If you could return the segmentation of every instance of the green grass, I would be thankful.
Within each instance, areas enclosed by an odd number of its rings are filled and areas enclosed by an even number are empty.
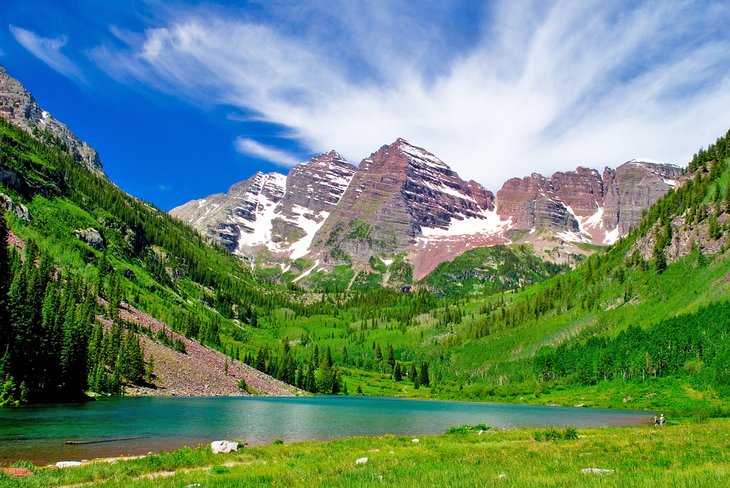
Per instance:
[[[151,455],[142,459],[113,463],[93,463],[77,468],[54,470],[33,468],[36,474],[21,481],[0,476],[0,486],[39,487],[92,483],[96,486],[153,486],[157,487],[206,486],[367,486],[609,486],[644,487],[669,486],[728,486],[730,482],[730,420],[716,420],[672,424],[672,418],[665,428],[639,427],[579,429],[577,439],[535,441],[535,429],[503,431],[489,430],[480,434],[473,430],[457,435],[419,437],[420,442],[414,443],[411,437],[394,436],[349,438],[325,442],[311,442],[248,448],[230,454],[212,455],[207,447]],[[614,471],[605,475],[582,474],[583,468],[598,468]],[[355,460],[367,457],[366,463],[356,465]]]

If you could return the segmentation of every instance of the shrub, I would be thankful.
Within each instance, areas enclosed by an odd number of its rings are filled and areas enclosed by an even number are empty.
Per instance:
[[[544,441],[574,440],[578,438],[578,432],[573,426],[567,426],[563,431],[550,427],[542,431],[534,431],[533,436],[534,440],[539,442]]]
[[[484,424],[478,424],[473,426],[465,425],[455,427],[451,427],[446,430],[445,434],[467,434],[470,432],[486,431],[490,428]]]

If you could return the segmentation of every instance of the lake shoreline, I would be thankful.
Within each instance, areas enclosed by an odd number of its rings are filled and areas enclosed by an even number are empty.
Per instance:
[[[730,419],[711,419],[704,422],[690,421],[660,428],[637,426],[577,429],[577,437],[539,439],[537,434],[551,432],[550,428],[520,428],[482,432],[474,431],[418,437],[389,435],[352,437],[323,442],[300,442],[281,445],[274,443],[259,447],[249,447],[227,454],[212,454],[209,445],[137,457],[97,458],[78,466],[60,469],[25,465],[34,475],[16,481],[15,486],[76,486],[113,481],[122,486],[162,487],[206,485],[249,486],[279,485],[296,486],[369,486],[375,484],[387,486],[430,486],[447,483],[451,486],[487,486],[500,482],[521,486],[596,486],[595,476],[607,476],[606,482],[616,486],[727,486],[730,482],[730,467],[721,450],[730,432]]]

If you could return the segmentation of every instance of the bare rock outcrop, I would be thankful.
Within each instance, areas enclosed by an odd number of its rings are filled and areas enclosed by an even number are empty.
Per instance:
[[[248,180],[233,186],[228,193],[193,201],[175,209],[170,213],[239,256],[254,259],[258,264],[281,265],[282,274],[291,269],[300,272],[298,280],[318,271],[329,271],[340,265],[347,265],[359,272],[370,273],[373,258],[387,265],[397,256],[412,269],[412,279],[419,280],[442,262],[472,248],[514,242],[531,244],[542,257],[561,263],[575,263],[578,255],[592,252],[585,244],[610,245],[637,224],[642,211],[672,187],[680,171],[678,167],[647,161],[633,160],[614,169],[606,168],[602,174],[594,169],[579,167],[574,171],[558,172],[549,177],[534,173],[527,177],[509,179],[495,195],[475,181],[465,181],[445,163],[428,151],[399,138],[391,144],[383,146],[366,158],[355,168],[334,151],[316,157],[292,169],[288,175],[258,173]],[[383,280],[388,281],[390,273],[385,271]]]
[[[275,260],[296,259],[307,254],[312,239],[343,195],[356,169],[334,151],[329,151],[293,168],[287,176],[277,173],[258,173],[247,180],[233,185],[226,194],[215,194],[199,200],[194,200],[171,210],[171,215],[192,226],[215,242],[219,243],[236,255],[247,258],[255,256],[271,255]]]
[[[69,154],[82,164],[99,174],[103,174],[102,167],[98,154],[91,146],[81,140],[64,124],[53,118],[51,114],[41,108],[34,98],[19,81],[8,75],[4,67],[0,66],[0,117],[34,135],[41,135],[45,132],[49,133],[54,137],[64,146]]]
[[[362,263],[379,253],[408,252],[418,254],[422,249],[420,238],[433,234],[449,234],[455,223],[474,220],[476,224],[487,219],[486,214],[494,210],[494,195],[476,182],[463,180],[442,161],[432,154],[400,138],[393,143],[382,147],[362,161],[342,199],[315,238],[313,251],[321,255],[323,264],[334,264],[349,260]]]
[[[503,218],[513,217],[512,232],[548,229],[576,239],[596,244],[610,244],[625,234],[639,222],[642,212],[672,188],[680,174],[680,168],[673,165],[633,159],[615,169],[605,168],[602,176],[596,170],[579,166],[576,171],[558,172],[548,178],[536,173],[524,178],[513,178],[507,181],[497,194],[498,204],[497,213]]]

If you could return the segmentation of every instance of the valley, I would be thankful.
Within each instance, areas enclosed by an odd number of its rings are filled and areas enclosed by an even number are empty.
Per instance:
[[[680,427],[693,435],[706,429],[699,421],[730,415],[730,301],[730,132],[699,150],[685,168],[636,159],[604,172],[588,169],[511,179],[495,194],[473,181],[465,182],[438,157],[401,139],[381,147],[355,167],[333,150],[294,167],[288,175],[257,173],[223,193],[193,201],[169,213],[122,191],[105,175],[96,152],[38,106],[31,94],[3,70],[0,74],[0,205],[3,211],[0,252],[0,405],[9,406],[86,401],[95,396],[152,395],[187,396],[301,396],[305,395],[382,396],[661,411],[674,418],[699,422]],[[349,445],[386,449],[392,438],[344,440],[292,449],[327,450]],[[116,468],[89,467],[59,478],[59,483],[105,480]],[[170,454],[173,465],[210,466],[207,452],[189,449]],[[446,437],[434,437],[435,451],[418,451],[426,460],[444,452],[462,453],[467,447]],[[530,439],[525,430],[496,434],[508,446]],[[618,448],[626,442],[604,431],[590,434]],[[657,435],[674,444],[678,438],[639,429],[639,435],[649,444]],[[416,473],[404,468],[408,476],[434,481],[435,472]],[[642,483],[658,474],[650,469],[634,475]],[[712,419],[719,430],[716,442],[728,431],[723,420]],[[530,443],[538,458],[556,453]],[[251,452],[277,457],[274,446]],[[688,479],[683,467],[666,480]],[[709,467],[698,476],[714,481]],[[53,476],[40,473],[38,484]]]

